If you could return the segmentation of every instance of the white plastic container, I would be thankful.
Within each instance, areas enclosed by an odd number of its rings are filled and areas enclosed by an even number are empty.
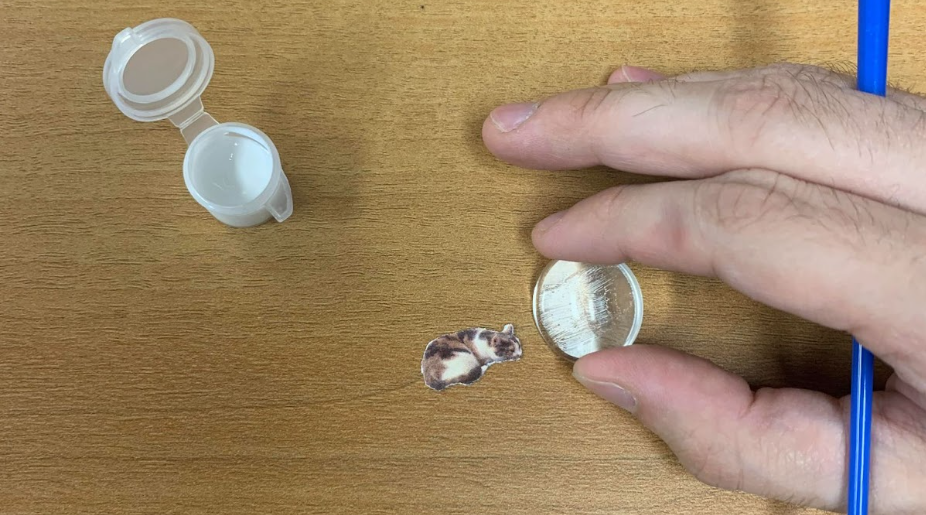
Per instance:
[[[293,213],[293,200],[289,183],[282,169],[278,152],[272,141],[260,130],[242,123],[219,123],[205,111],[201,97],[213,74],[214,54],[208,43],[192,25],[177,19],[157,19],[123,30],[115,37],[103,71],[103,84],[110,97],[123,114],[137,121],[150,122],[168,119],[178,128],[188,145],[183,165],[184,182],[193,198],[221,222],[234,227],[252,227],[274,219],[284,222]]]

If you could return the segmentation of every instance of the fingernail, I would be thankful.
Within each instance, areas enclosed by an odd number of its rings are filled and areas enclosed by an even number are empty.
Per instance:
[[[626,65],[614,71],[608,81],[609,84],[622,83],[635,83],[646,82],[665,79],[665,75],[644,68]]]
[[[547,217],[536,224],[535,229],[538,232],[542,233],[546,232],[562,219],[565,214],[565,211],[561,211]]]
[[[497,108],[489,115],[494,124],[501,132],[506,133],[515,130],[534,114],[539,104],[537,103],[519,103],[504,105]]]
[[[574,373],[575,379],[592,392],[606,400],[631,413],[635,412],[637,406],[637,402],[634,396],[626,389],[616,384],[609,382],[602,382],[589,379]]]

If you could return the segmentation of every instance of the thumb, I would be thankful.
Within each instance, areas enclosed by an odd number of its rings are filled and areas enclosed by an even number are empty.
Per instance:
[[[707,484],[725,489],[738,490],[818,508],[835,509],[842,506],[845,481],[844,464],[846,444],[842,411],[837,400],[822,394],[800,390],[760,390],[754,393],[745,381],[704,360],[666,348],[637,345],[598,352],[581,358],[574,366],[574,375],[578,381],[599,396],[631,412],[648,428],[666,442],[686,469]]]

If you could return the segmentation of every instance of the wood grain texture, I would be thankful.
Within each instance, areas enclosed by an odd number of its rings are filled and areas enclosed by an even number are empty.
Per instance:
[[[605,169],[541,174],[498,163],[481,145],[480,124],[493,106],[602,82],[614,67],[627,62],[673,73],[694,69],[744,67],[784,60],[818,63],[854,61],[856,3],[754,0],[504,0],[178,1],[2,0],[0,4],[0,335],[0,513],[445,514],[797,514],[811,511],[703,486],[684,472],[663,444],[627,416],[584,391],[540,340],[530,317],[531,286],[544,261],[530,246],[529,229],[541,217],[611,185],[645,180]],[[187,194],[180,174],[185,143],[170,123],[138,124],[121,115],[103,91],[100,70],[117,31],[156,17],[179,17],[197,26],[215,49],[217,69],[203,100],[216,119],[254,124],[274,138],[294,192],[297,210],[289,221],[248,230],[231,230],[215,222]],[[639,341],[669,345],[713,360],[757,386],[793,385],[847,394],[850,347],[846,337],[757,305],[718,283],[635,266],[644,289],[646,317]],[[476,386],[437,394],[423,385],[418,369],[422,348],[437,334],[475,325],[498,328],[514,322],[526,349],[522,362],[493,367]],[[926,1],[895,0],[891,78],[915,89],[926,76],[916,60],[926,52]]]

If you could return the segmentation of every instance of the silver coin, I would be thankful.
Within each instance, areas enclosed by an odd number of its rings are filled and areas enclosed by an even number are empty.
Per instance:
[[[550,346],[569,359],[575,360],[587,354],[610,347],[633,345],[642,326],[643,310],[642,292],[636,277],[626,264],[612,265],[593,265],[564,261],[553,261],[543,270],[534,288],[533,311],[535,322],[543,338]]]

